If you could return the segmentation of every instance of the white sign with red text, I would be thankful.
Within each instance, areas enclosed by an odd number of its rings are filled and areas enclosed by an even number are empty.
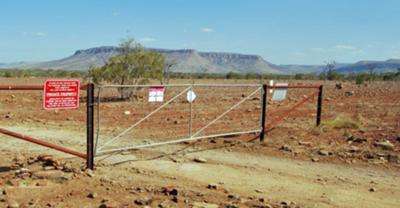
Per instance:
[[[163,102],[164,98],[165,87],[161,86],[154,86],[149,88],[149,97],[148,101],[151,102]]]

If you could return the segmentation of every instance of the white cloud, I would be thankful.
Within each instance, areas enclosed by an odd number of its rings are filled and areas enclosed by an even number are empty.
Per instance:
[[[37,32],[35,32],[34,35],[39,37],[43,37],[47,36],[47,33],[39,31]]]
[[[349,45],[337,45],[333,48],[347,50],[357,50],[357,48],[353,46]]]
[[[338,50],[343,50],[348,52],[353,55],[356,55],[365,54],[365,51],[364,50],[351,45],[348,45],[340,44],[333,47]]]
[[[142,37],[144,38],[140,38],[139,41],[141,42],[145,42],[150,43],[148,42],[153,42],[158,41],[154,38],[148,37]]]
[[[213,29],[211,28],[203,27],[205,28],[201,28],[201,31],[205,33],[209,33],[213,32]]]
[[[392,51],[392,55],[389,57],[392,59],[400,59],[400,51]]]

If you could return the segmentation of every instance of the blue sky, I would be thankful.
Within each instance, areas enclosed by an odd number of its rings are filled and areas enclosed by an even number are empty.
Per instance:
[[[105,0],[101,1],[77,0],[38,1],[28,0],[2,0],[0,4],[0,62],[31,61],[43,61],[66,57],[72,54],[75,50],[107,45],[117,45],[122,38],[132,36],[146,46],[151,47],[176,49],[181,48],[190,48],[202,51],[219,51],[244,53],[261,55],[266,60],[275,64],[322,64],[326,61],[334,60],[338,62],[352,62],[360,60],[383,60],[391,58],[400,58],[400,1],[396,0],[265,0],[146,0],[138,1]]]

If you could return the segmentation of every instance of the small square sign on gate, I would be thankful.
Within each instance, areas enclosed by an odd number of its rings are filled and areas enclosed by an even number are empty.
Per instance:
[[[46,80],[44,88],[44,93],[43,108],[47,110],[58,109],[73,109],[79,107],[79,94],[80,84],[78,80]]]
[[[154,86],[149,88],[149,97],[148,101],[151,102],[163,102],[164,98],[165,87],[161,86]]]

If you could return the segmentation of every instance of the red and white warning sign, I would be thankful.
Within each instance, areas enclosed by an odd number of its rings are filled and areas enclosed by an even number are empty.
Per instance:
[[[151,102],[163,102],[164,98],[165,87],[161,86],[154,86],[149,88],[149,97],[148,101]]]
[[[80,84],[78,80],[46,80],[44,90],[44,95],[43,108],[47,110],[56,109],[71,109],[79,107],[79,94]]]

